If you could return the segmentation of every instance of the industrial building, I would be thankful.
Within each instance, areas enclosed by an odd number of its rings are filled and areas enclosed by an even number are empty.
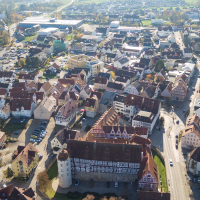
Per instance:
[[[29,18],[25,18],[24,21],[20,22],[18,26],[20,27],[24,27],[26,28],[31,27],[38,24],[42,27],[40,28],[53,28],[51,27],[55,28],[64,29],[68,27],[71,27],[76,28],[82,25],[83,23],[83,21],[81,20],[59,20],[56,18],[38,17],[27,17]]]

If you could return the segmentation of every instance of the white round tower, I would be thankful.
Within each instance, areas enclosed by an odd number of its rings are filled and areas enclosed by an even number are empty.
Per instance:
[[[69,155],[67,151],[66,150],[62,150],[62,152],[61,150],[57,157],[58,173],[59,182],[59,186],[63,188],[67,188],[72,184],[71,167],[71,163]]]

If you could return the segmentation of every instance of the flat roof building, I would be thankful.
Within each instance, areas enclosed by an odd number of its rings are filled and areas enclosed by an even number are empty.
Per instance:
[[[83,21],[81,20],[59,20],[56,18],[39,17],[27,17],[29,18],[25,18],[24,21],[20,22],[19,25],[20,26],[27,27],[31,27],[37,24],[38,24],[42,27],[40,28],[50,28],[48,27],[60,28],[65,29],[63,28],[71,27],[76,28],[82,25]]]

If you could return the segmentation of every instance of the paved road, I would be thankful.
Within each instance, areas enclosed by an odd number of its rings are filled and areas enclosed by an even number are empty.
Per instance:
[[[176,42],[179,46],[182,51],[185,47],[185,46],[182,39],[180,32],[178,31],[179,32],[175,32],[175,38]]]
[[[187,97],[185,101],[182,106],[174,111],[167,111],[162,108],[161,111],[161,116],[163,116],[165,120],[164,128],[162,129],[163,135],[158,131],[157,131],[150,136],[151,141],[152,139],[152,144],[158,148],[162,151],[165,158],[166,165],[167,179],[169,190],[171,194],[171,199],[174,200],[180,199],[183,200],[188,200],[190,191],[189,183],[184,158],[182,152],[181,145],[180,143],[178,149],[175,148],[175,135],[181,133],[179,132],[185,128],[186,121],[193,116],[193,110],[195,97],[198,95],[197,90],[199,87],[200,80],[197,76],[199,69],[195,73],[196,76],[192,78],[194,83],[187,88],[189,88]],[[190,107],[190,115],[186,118],[184,115],[183,110],[188,110]],[[169,159],[172,159],[173,163],[173,167],[170,168]],[[191,88],[195,86],[195,93]],[[192,102],[189,101],[190,96],[192,96]],[[175,124],[177,120],[179,120],[179,124]]]

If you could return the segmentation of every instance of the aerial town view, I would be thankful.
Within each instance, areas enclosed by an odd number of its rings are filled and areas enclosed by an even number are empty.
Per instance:
[[[200,200],[200,0],[146,0],[142,1],[132,0],[0,0],[0,200],[136,200]]]

